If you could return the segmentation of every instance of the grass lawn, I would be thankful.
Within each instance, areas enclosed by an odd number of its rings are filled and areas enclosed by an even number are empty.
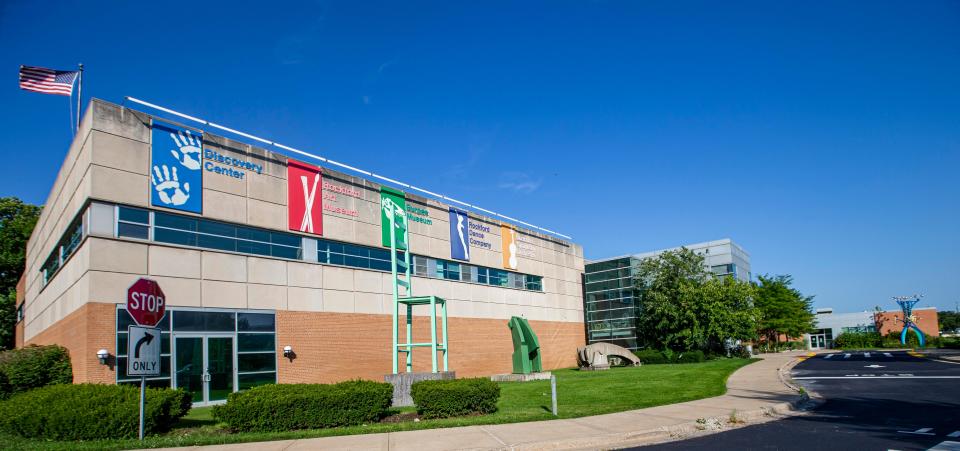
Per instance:
[[[149,437],[145,441],[123,440],[84,442],[54,442],[23,439],[0,434],[0,449],[74,450],[83,449],[100,450],[216,444],[331,436],[474,425],[546,420],[555,418],[550,412],[551,397],[549,380],[523,383],[501,383],[502,390],[497,412],[490,415],[399,423],[382,423],[359,426],[277,433],[242,433],[232,434],[222,429],[211,417],[211,408],[193,408],[170,433]],[[754,361],[745,359],[720,359],[701,363],[689,364],[649,365],[633,368],[614,368],[608,371],[586,372],[570,369],[554,371],[557,381],[559,418],[571,418],[623,411],[687,401],[720,395],[726,391],[725,383],[729,375],[739,368]],[[412,407],[397,410],[410,411]]]

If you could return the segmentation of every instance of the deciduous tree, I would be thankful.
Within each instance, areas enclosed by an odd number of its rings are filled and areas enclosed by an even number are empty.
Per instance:
[[[779,275],[773,276],[765,275],[760,277],[756,289],[755,305],[759,312],[758,332],[771,342],[778,343],[781,334],[792,338],[799,337],[808,332],[814,327],[814,321],[815,317],[812,311],[812,296],[806,297],[798,290],[792,287],[792,277],[788,275]]]
[[[26,244],[39,216],[41,208],[33,205],[27,204],[15,197],[2,197],[0,201],[0,349],[11,349],[14,345],[14,327],[16,320],[16,285],[24,269]]]

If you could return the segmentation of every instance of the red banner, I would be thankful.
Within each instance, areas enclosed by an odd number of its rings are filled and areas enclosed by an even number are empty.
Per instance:
[[[291,159],[288,163],[287,177],[288,187],[288,225],[290,230],[314,234],[322,236],[322,181],[321,168]]]

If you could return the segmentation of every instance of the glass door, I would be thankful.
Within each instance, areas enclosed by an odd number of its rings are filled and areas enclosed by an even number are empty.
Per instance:
[[[226,400],[228,395],[234,391],[234,366],[233,337],[206,337],[207,364],[206,368],[207,402],[222,401]]]
[[[205,402],[204,389],[204,371],[203,336],[190,336],[186,337],[176,336],[173,351],[175,355],[174,387],[181,388],[191,393],[194,405],[201,405]]]
[[[201,406],[224,401],[234,390],[234,349],[232,336],[192,335],[175,335],[174,351],[175,357],[175,365],[174,386],[189,391],[192,395],[194,406]]]

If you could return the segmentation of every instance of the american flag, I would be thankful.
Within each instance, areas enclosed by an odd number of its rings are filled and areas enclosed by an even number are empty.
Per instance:
[[[73,84],[78,75],[78,71],[59,71],[45,68],[28,66],[20,66],[19,82],[20,88],[25,90],[50,94],[64,95],[68,96],[72,95]]]

